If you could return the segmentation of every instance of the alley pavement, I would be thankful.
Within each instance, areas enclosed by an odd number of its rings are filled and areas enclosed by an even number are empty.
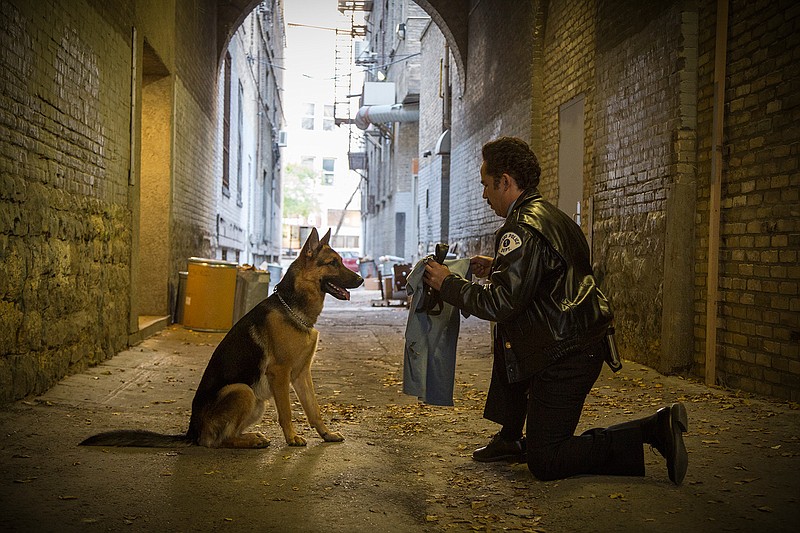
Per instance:
[[[357,289],[348,303],[329,299],[318,323],[320,345],[312,371],[322,411],[332,430],[344,433],[344,443],[323,443],[308,426],[298,402],[294,404],[295,424],[308,441],[306,448],[286,447],[272,405],[256,428],[269,436],[272,445],[262,450],[79,448],[78,443],[89,435],[105,430],[138,428],[180,434],[187,428],[193,394],[207,361],[223,334],[194,332],[175,325],[95,367],[64,379],[47,393],[0,407],[0,531],[233,531],[318,532],[509,531],[564,532],[587,531],[727,531],[760,532],[794,531],[800,518],[800,411],[796,404],[706,386],[694,379],[663,375],[627,360],[618,375],[605,368],[587,401],[578,431],[640,417],[679,400],[686,403],[690,426],[685,438],[690,460],[686,479],[680,488],[669,482],[663,459],[647,447],[645,477],[584,476],[553,482],[537,482],[523,464],[475,463],[470,456],[473,449],[486,443],[498,427],[481,417],[491,369],[488,324],[475,318],[463,319],[459,339],[454,407],[432,407],[402,393],[403,351],[407,310],[401,307],[375,307],[379,292]]]

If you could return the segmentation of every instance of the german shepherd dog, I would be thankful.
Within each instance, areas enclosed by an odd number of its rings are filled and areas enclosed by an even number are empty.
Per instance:
[[[291,446],[305,446],[306,440],[295,432],[292,422],[290,385],[295,389],[310,424],[326,442],[339,442],[345,439],[340,433],[330,431],[321,418],[310,371],[311,363],[317,347],[318,333],[314,325],[323,308],[325,295],[330,294],[339,300],[350,300],[348,290],[360,286],[364,279],[343,265],[342,257],[329,246],[330,231],[321,239],[313,228],[298,257],[290,266],[272,295],[261,302],[235,324],[214,351],[194,396],[188,432],[183,435],[165,435],[148,431],[134,430],[109,431],[87,438],[80,445],[110,446],[169,447],[195,445],[210,447],[261,448],[269,446],[269,440],[261,433],[244,431],[263,417],[267,400],[273,399],[286,443]]]

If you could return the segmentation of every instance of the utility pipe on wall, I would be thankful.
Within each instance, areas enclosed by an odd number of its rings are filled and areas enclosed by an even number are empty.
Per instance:
[[[719,249],[721,216],[720,212],[721,194],[725,89],[727,42],[728,10],[728,0],[718,0],[717,7],[713,109],[711,169],[709,208],[708,258],[707,279],[705,381],[707,385],[716,385],[716,378],[717,325],[719,270]]]

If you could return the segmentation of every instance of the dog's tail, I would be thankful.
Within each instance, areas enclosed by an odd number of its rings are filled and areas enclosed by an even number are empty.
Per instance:
[[[86,439],[79,444],[82,446],[101,446],[166,448],[192,446],[193,442],[186,434],[170,435],[141,430],[115,430],[94,435]]]

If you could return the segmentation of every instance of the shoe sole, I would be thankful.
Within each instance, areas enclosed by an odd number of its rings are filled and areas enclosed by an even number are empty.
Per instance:
[[[685,407],[682,403],[676,403],[671,406],[670,411],[670,428],[672,432],[672,440],[674,445],[668,466],[668,471],[670,480],[677,485],[681,484],[684,478],[688,468],[688,454],[683,439],[683,433],[687,431],[688,427],[688,416]]]
[[[472,456],[473,460],[484,463],[497,462],[503,461],[510,462],[519,463],[523,463],[527,462],[526,454],[512,454],[500,456],[489,458],[479,458]]]

